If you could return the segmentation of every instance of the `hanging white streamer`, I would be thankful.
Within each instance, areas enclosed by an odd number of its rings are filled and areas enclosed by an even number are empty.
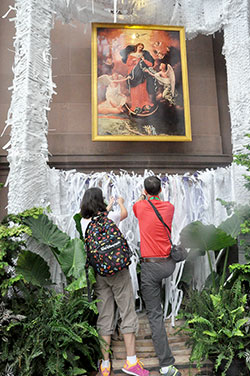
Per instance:
[[[117,21],[117,0],[114,0],[114,23],[118,22]]]
[[[107,204],[111,196],[122,196],[125,201],[125,205],[128,211],[128,218],[121,222],[120,228],[127,238],[134,255],[132,265],[130,269],[135,298],[138,296],[138,283],[136,273],[136,265],[138,261],[139,243],[140,241],[138,223],[133,213],[132,207],[142,190],[144,178],[154,173],[146,170],[143,175],[121,171],[119,175],[112,172],[98,172],[87,174],[71,171],[61,171],[53,169],[48,171],[49,177],[50,202],[54,220],[62,230],[67,232],[72,237],[78,236],[73,219],[74,214],[80,211],[80,205],[85,190],[91,187],[101,187]],[[226,201],[235,201],[234,191],[230,189],[234,167],[232,166],[227,168],[220,168],[197,173],[193,175],[188,174],[180,175],[160,175],[162,183],[162,199],[170,201],[175,207],[174,219],[172,229],[172,236],[174,243],[178,243],[181,229],[191,222],[199,220],[206,224],[213,224],[217,225],[227,217],[226,209],[215,199],[220,198]],[[183,293],[178,287],[182,274],[184,263],[178,263],[171,279],[166,281],[166,301],[164,315],[165,319],[171,316],[172,324],[181,304]],[[201,288],[210,272],[207,260],[204,256],[201,263],[198,259],[195,263],[194,281],[197,288]],[[171,308],[171,313],[168,317],[169,304]]]

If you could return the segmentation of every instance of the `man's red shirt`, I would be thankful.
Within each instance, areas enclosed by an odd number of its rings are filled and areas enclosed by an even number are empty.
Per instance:
[[[158,218],[156,214],[151,206],[147,200],[142,200],[137,202],[133,206],[133,211],[139,222],[140,235],[141,249],[141,257],[165,257],[169,256],[171,247],[166,231],[168,230],[166,228]],[[169,227],[171,229],[174,211],[174,206],[170,202],[164,201],[160,201],[156,199],[151,200],[161,215],[164,221]]]

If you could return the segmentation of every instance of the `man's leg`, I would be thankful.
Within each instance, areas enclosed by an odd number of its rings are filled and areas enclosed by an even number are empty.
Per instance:
[[[163,314],[161,304],[161,291],[162,275],[164,272],[164,268],[167,268],[167,264],[164,263],[162,268],[162,264],[150,263],[142,263],[141,268],[141,279],[142,295],[145,303],[147,315],[151,329],[152,333],[152,338],[156,354],[159,360],[160,367],[168,366],[174,364],[175,360],[170,349],[169,345],[166,331],[163,319]],[[174,271],[174,265],[170,265],[170,271]]]

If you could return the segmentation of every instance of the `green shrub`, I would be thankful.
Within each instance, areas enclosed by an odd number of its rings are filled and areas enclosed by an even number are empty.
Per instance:
[[[58,375],[84,375],[95,369],[100,355],[100,338],[95,328],[97,313],[96,302],[88,303],[84,268],[86,255],[83,242],[79,239],[71,239],[49,220],[41,208],[35,208],[16,215],[9,215],[3,221],[0,227],[0,296],[2,303],[0,307],[0,375],[37,376]],[[27,236],[44,245],[47,252],[53,253],[60,265],[68,285],[65,293],[57,294],[51,281],[49,267],[42,257],[29,251],[26,242]]]
[[[221,375],[225,375],[233,359],[240,358],[243,352],[250,348],[250,335],[249,328],[250,324],[249,313],[249,309],[247,301],[247,295],[244,290],[241,280],[237,279],[230,288],[220,288],[219,293],[211,293],[205,289],[200,292],[192,290],[184,308],[182,316],[187,320],[182,329],[189,335],[188,344],[192,346],[192,351],[190,361],[196,361],[199,367],[202,361],[209,358],[213,360],[217,371],[222,362],[225,362],[225,368]]]
[[[95,303],[89,303],[86,298],[81,295],[75,293],[63,294],[58,294],[52,290],[34,288],[29,290],[23,291],[23,299],[22,306],[13,304],[13,311],[17,310],[22,316],[22,320],[15,318],[9,321],[5,327],[1,329],[0,351],[1,363],[0,370],[3,372],[7,364],[15,374],[22,376],[34,375],[38,376],[57,375],[82,375],[96,368],[97,360],[100,354],[99,339],[98,333],[94,327],[97,312]]]

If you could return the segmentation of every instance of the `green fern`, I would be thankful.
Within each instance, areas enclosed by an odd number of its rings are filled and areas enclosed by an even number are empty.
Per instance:
[[[239,355],[250,343],[250,335],[248,331],[249,314],[248,307],[247,296],[244,292],[244,286],[240,280],[236,280],[230,289],[225,288],[221,288],[217,294],[209,294],[209,292],[204,290],[200,292],[196,291],[191,292],[189,298],[182,313],[182,317],[188,319],[182,328],[190,337],[188,342],[192,347],[190,361],[197,362],[197,366],[200,366],[202,361],[210,357],[215,358],[216,369],[220,368],[222,361],[224,367],[223,376],[229,367],[234,357],[239,357]]]

